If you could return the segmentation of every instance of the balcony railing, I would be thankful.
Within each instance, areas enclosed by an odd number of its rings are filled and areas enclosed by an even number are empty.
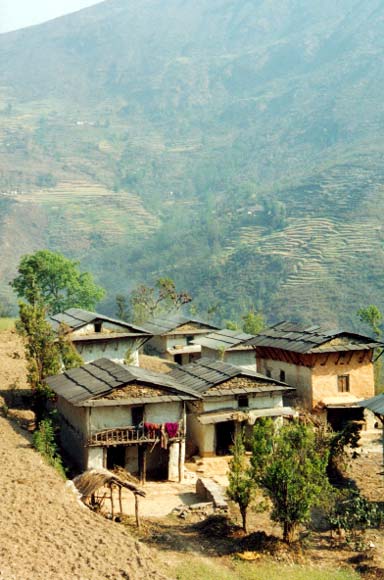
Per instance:
[[[153,443],[161,440],[161,432],[158,430],[149,430],[143,427],[133,427],[129,427],[108,429],[92,433],[87,442],[87,447],[94,446],[125,445],[143,443]],[[184,437],[184,431],[180,426],[175,436],[171,437],[167,436],[167,441],[174,441]]]

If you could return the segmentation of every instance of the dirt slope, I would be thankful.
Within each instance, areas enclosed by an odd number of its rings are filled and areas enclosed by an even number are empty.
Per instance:
[[[157,571],[156,553],[133,539],[123,527],[94,514],[80,504],[74,494],[56,472],[44,463],[39,454],[32,449],[29,434],[4,417],[0,417],[0,487],[2,494],[0,505],[0,578],[6,580],[109,580],[142,578],[153,579],[163,577]],[[0,390],[5,391],[17,381],[19,388],[24,386],[24,362],[14,354],[21,346],[14,333],[0,333]]]

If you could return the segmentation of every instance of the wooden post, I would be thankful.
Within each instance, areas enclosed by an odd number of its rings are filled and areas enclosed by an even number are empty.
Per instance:
[[[139,498],[138,494],[135,493],[134,495],[135,499],[135,509],[136,525],[139,529],[140,527],[139,508]]]
[[[111,509],[112,521],[114,518],[114,509],[113,492],[113,484],[110,484],[110,488],[111,496],[110,495],[111,503]]]
[[[119,499],[120,515],[124,514],[123,513],[122,500],[122,489],[120,485],[119,487]]]
[[[146,445],[140,445],[138,450],[139,466],[139,476],[141,484],[144,485],[146,481]]]
[[[179,483],[181,483],[183,479],[183,475],[182,470],[183,470],[182,461],[182,438],[179,443],[179,447],[178,464],[178,475]]]
[[[144,445],[143,450],[143,486],[146,482],[146,477],[147,459],[147,445]]]

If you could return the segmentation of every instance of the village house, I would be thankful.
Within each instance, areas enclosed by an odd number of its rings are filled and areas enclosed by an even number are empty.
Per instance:
[[[47,319],[56,333],[61,329],[69,337],[84,362],[90,362],[102,357],[108,358],[117,362],[130,362],[128,364],[139,365],[138,351],[152,336],[149,332],[138,326],[97,313],[76,308],[72,308],[51,316]]]
[[[195,391],[179,384],[177,380],[165,374],[156,373],[134,366],[126,366],[104,358],[46,379],[46,383],[56,395],[56,407],[59,413],[61,442],[63,447],[80,469],[103,468],[111,469],[117,465],[138,476],[143,483],[147,478],[181,481],[183,477],[185,450],[186,424],[186,402],[200,398]]]
[[[256,357],[252,345],[243,344],[253,338],[252,335],[236,330],[223,329],[215,331],[205,336],[200,337],[194,340],[193,343],[201,346],[201,357],[216,360],[221,360],[230,364],[256,371]]]
[[[203,457],[228,454],[237,432],[242,426],[250,431],[252,426],[259,417],[293,417],[296,413],[289,407],[284,407],[283,396],[295,390],[280,381],[269,378],[253,371],[231,365],[219,360],[200,359],[199,361],[174,369],[169,375],[182,387],[187,388],[198,396],[198,400],[190,400],[187,404],[188,455],[197,454]]]
[[[156,355],[181,365],[186,364],[201,357],[201,346],[194,343],[195,339],[218,329],[217,327],[209,323],[180,314],[167,315],[160,316],[144,323],[143,326],[150,334],[155,335],[146,343],[145,351],[149,354]]]
[[[335,329],[329,329],[314,325],[306,325],[289,322],[281,322],[265,330],[247,342],[255,349],[258,370],[271,377],[285,382],[296,389],[300,404],[310,411],[319,411],[336,428],[340,428],[346,420],[363,420],[362,411],[355,403],[361,399],[372,397],[375,393],[373,363],[376,349],[383,345],[367,336]]]

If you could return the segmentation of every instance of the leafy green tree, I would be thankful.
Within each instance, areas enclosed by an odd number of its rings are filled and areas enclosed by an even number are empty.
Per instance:
[[[281,524],[283,528],[283,538],[285,542],[290,543],[294,540],[299,525],[309,521],[311,509],[318,502],[329,487],[326,471],[328,460],[328,449],[319,449],[314,431],[308,426],[295,422],[282,427],[278,434],[273,434],[270,426],[267,422],[260,428],[255,429],[253,441],[253,452],[252,463],[255,479],[272,502],[273,508],[271,516],[273,520]]]
[[[265,322],[263,314],[259,312],[255,312],[254,310],[250,310],[250,311],[241,317],[243,321],[242,328],[244,332],[252,335],[256,335],[261,332],[265,326]]]
[[[378,339],[380,339],[382,335],[381,325],[383,321],[383,316],[381,312],[377,306],[373,305],[358,309],[357,313],[360,321],[368,325]]]
[[[244,443],[242,433],[238,433],[236,437],[232,450],[233,456],[229,464],[229,471],[228,475],[229,483],[227,490],[228,497],[233,501],[238,504],[242,518],[242,526],[244,531],[247,532],[247,513],[249,505],[252,499],[255,488],[255,483],[251,469],[246,460]]]
[[[179,309],[183,305],[192,301],[191,297],[186,291],[178,292],[174,281],[170,278],[166,277],[161,277],[156,282],[153,288],[145,285],[140,285],[131,292],[129,299],[132,316],[134,322],[139,324],[151,318],[157,314],[171,312]]]
[[[19,313],[20,319],[17,326],[19,333],[25,338],[25,350],[27,362],[27,379],[30,385],[34,395],[34,405],[38,423],[41,419],[44,412],[46,400],[52,396],[51,390],[47,387],[44,381],[47,376],[57,374],[61,369],[61,359],[59,346],[54,331],[46,319],[46,308],[41,301],[37,301],[33,304],[20,303],[19,308]]]
[[[26,300],[33,305],[38,300],[42,300],[50,312],[54,314],[72,307],[78,307],[93,310],[95,306],[105,295],[104,289],[96,285],[92,275],[87,272],[80,272],[78,262],[67,258],[61,254],[46,250],[40,250],[32,254],[23,256],[19,264],[18,276],[10,283],[18,296]]]
[[[366,306],[368,307],[361,308],[357,311],[357,315],[360,321],[366,324],[374,334],[377,340],[381,340],[382,336],[382,331],[381,327],[383,320],[383,315],[377,306],[373,305]],[[376,394],[382,391],[382,357],[378,357],[382,353],[382,349],[377,349],[377,354],[374,366],[374,371]]]

